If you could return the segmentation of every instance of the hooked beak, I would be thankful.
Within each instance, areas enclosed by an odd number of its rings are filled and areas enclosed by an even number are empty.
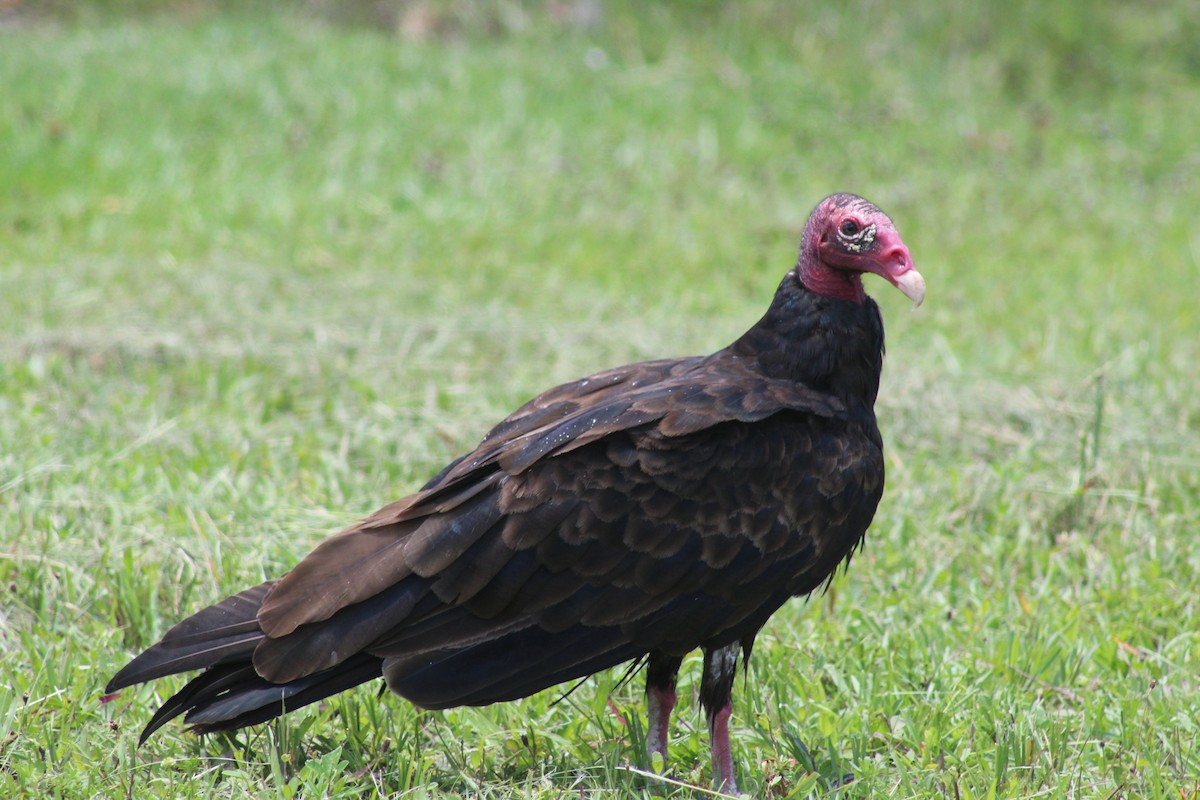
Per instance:
[[[926,291],[925,281],[920,273],[911,267],[907,270],[891,279],[893,284],[914,303],[914,308],[919,307],[923,302]]]
[[[870,259],[871,271],[886,279],[914,303],[914,308],[919,307],[925,298],[926,288],[924,278],[913,266],[911,257],[907,248],[894,231],[880,231],[879,236],[879,255]]]

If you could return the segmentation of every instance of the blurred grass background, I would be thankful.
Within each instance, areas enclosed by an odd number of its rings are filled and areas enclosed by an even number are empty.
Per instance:
[[[174,725],[138,752],[135,737],[165,685],[98,699],[108,675],[189,611],[288,567],[324,535],[414,488],[513,407],[552,383],[630,360],[715,350],[755,321],[788,266],[808,210],[830,191],[858,191],[891,213],[929,284],[928,303],[915,313],[881,281],[867,285],[884,308],[890,346],[879,410],[890,459],[888,492],[864,550],[824,599],[790,605],[763,631],[752,674],[736,691],[735,751],[744,787],[755,796],[1195,798],[1200,790],[1196,695],[1200,488],[1200,228],[1200,8],[1191,2],[903,3],[547,1],[444,2],[0,1],[0,587],[0,794],[19,797],[129,796],[688,797],[699,791],[643,775],[640,683],[613,689],[619,675],[599,676],[562,704],[552,691],[518,704],[429,714],[366,689],[232,739],[193,740]],[[687,696],[672,741],[673,778],[704,786],[709,779],[704,724]]]

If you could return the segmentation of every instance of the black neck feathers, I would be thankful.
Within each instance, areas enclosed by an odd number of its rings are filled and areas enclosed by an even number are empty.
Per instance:
[[[731,354],[743,358],[755,358],[766,377],[793,380],[816,390],[829,392],[851,405],[856,400],[872,407],[878,393],[884,347],[882,318],[877,304],[868,296],[861,302],[826,297],[808,290],[792,271],[784,278],[766,314],[729,348]]]

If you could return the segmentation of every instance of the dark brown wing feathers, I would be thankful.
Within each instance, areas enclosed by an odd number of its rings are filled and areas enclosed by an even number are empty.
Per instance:
[[[447,568],[506,514],[549,501],[533,482],[515,479],[534,465],[628,430],[648,427],[642,437],[679,438],[725,421],[755,422],[784,408],[821,416],[833,416],[838,401],[794,384],[755,377],[752,382],[734,380],[749,377],[736,372],[709,383],[696,383],[693,372],[708,360],[690,359],[685,362],[652,362],[650,371],[606,372],[599,389],[587,380],[574,383],[585,393],[577,402],[568,401],[563,386],[533,401],[487,436],[476,451],[414,497],[386,508],[361,524],[326,541],[281,580],[265,602],[259,616],[264,631],[273,638],[289,634],[299,626],[328,619],[337,609],[365,600],[412,572],[430,578]],[[650,474],[684,476],[686,466],[705,463],[704,453],[684,450],[684,456],[659,465],[651,442],[642,460]],[[619,488],[590,494],[582,525],[594,514],[604,521],[606,497],[627,503]],[[536,517],[529,527],[542,537],[557,529]],[[505,542],[521,538],[511,522],[505,526]]]
[[[274,581],[269,581],[239,593],[201,611],[171,628],[156,645],[127,664],[110,682],[110,687],[122,687],[182,672],[211,666],[244,657],[251,652],[264,637],[255,617],[257,611]]]

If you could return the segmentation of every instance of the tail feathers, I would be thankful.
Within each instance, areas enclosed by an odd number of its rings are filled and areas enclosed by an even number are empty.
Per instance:
[[[157,710],[140,735],[139,746],[145,742],[154,732],[171,720],[187,712],[203,701],[204,696],[215,696],[255,673],[251,664],[228,664],[223,666],[213,667],[188,683],[177,693],[170,698]]]
[[[167,722],[183,714],[195,733],[206,733],[231,730],[264,722],[381,676],[381,659],[361,652],[329,670],[283,684],[274,684],[258,675],[249,661],[220,665],[209,669],[186,685],[160,707],[141,734],[139,745]]]
[[[268,581],[224,600],[197,613],[170,629],[160,641],[135,658],[113,677],[105,690],[110,693],[125,687],[173,674],[248,659],[264,636],[257,620],[257,612],[274,581]]]

